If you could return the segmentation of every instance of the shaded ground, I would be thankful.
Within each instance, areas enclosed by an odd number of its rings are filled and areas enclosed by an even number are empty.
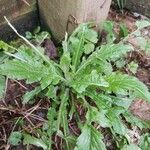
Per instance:
[[[9,136],[11,132],[21,130],[23,130],[29,133],[34,133],[33,131],[38,128],[42,127],[44,121],[47,121],[45,120],[46,118],[47,110],[50,106],[50,101],[46,100],[42,99],[42,103],[40,99],[33,105],[22,105],[21,100],[22,95],[27,91],[29,91],[34,88],[35,85],[27,85],[23,82],[25,81],[16,81],[8,80],[6,93],[4,101],[0,101],[0,150],[14,149],[7,143],[7,141]],[[18,149],[14,148],[16,150],[27,149],[22,147],[22,145],[17,148]]]
[[[7,149],[14,150],[21,150],[26,148],[22,145],[21,145],[16,148],[11,147],[7,142],[9,136],[12,131],[19,130],[23,130],[29,133],[30,133],[37,134],[35,133],[34,133],[34,129],[40,128],[43,124],[46,119],[46,116],[47,110],[50,106],[50,102],[49,100],[45,98],[44,100],[39,98],[38,102],[34,103],[34,105],[30,104],[25,106],[22,105],[21,100],[22,95],[27,91],[33,90],[32,89],[36,86],[34,85],[27,85],[22,81],[13,81],[8,80],[6,92],[5,96],[5,100],[0,102],[0,150],[9,150]],[[140,52],[138,46],[132,41],[135,48],[135,51],[129,54],[128,60],[129,62],[133,61],[133,60],[137,62],[139,66],[137,71],[136,76],[150,88],[150,56],[146,55],[141,50]],[[115,30],[119,30],[118,29],[119,24],[123,22],[123,23],[127,25],[129,31],[134,31],[135,29],[135,23],[138,18],[131,14],[127,12],[124,13],[126,14],[120,14],[116,13],[114,10],[110,12],[108,19],[114,21],[115,21]],[[139,117],[145,120],[150,120],[150,105],[145,102],[142,100],[138,100],[132,104],[131,109],[133,113],[134,114]],[[104,140],[109,149],[114,149],[113,146],[113,140],[111,136],[107,130],[104,130],[103,132],[105,136]],[[77,123],[73,120],[69,123],[70,130],[73,134],[78,135],[80,134],[80,130],[77,127]],[[57,137],[55,137],[55,141],[54,148],[55,149],[59,150],[60,145],[62,141]],[[78,104],[77,109],[80,113],[80,117],[84,117],[84,110]],[[30,148],[34,150],[38,148],[32,147]],[[54,49],[53,45],[52,45],[51,49]],[[54,54],[48,53],[50,54],[48,55],[56,55]],[[17,124],[21,124],[20,126]],[[20,118],[20,120],[17,119]]]

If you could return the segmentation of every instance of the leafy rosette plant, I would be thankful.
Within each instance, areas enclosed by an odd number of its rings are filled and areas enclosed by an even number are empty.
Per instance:
[[[51,60],[44,54],[44,50],[40,47],[36,47],[27,41],[26,42],[32,47],[24,46],[19,47],[15,53],[9,53],[9,46],[6,44],[3,52],[12,57],[0,65],[0,74],[6,76],[11,79],[24,80],[29,84],[37,82],[40,84],[32,91],[26,93],[23,97],[23,104],[27,103],[37,95],[43,93],[50,98],[51,106],[48,111],[47,117],[48,121],[41,131],[46,134],[41,135],[41,139],[35,142],[35,136],[32,142],[32,140],[27,140],[27,136],[31,139],[31,135],[24,134],[25,144],[37,144],[44,149],[51,149],[53,142],[52,137],[55,133],[62,138],[64,142],[64,149],[71,150],[71,149],[80,150],[106,150],[106,145],[104,144],[102,128],[110,131],[114,140],[115,140],[117,146],[121,149],[126,145],[130,146],[131,140],[128,134],[129,124],[135,125],[142,128],[148,125],[132,115],[128,109],[132,101],[137,98],[141,98],[148,101],[150,100],[150,94],[146,86],[136,78],[115,70],[112,65],[114,60],[116,60],[122,57],[128,52],[133,50],[132,46],[121,42],[116,44],[110,43],[96,47],[98,40],[98,33],[91,28],[91,24],[82,24],[73,32],[71,36],[66,35],[65,39],[62,44],[62,54],[59,60],[55,61]],[[81,131],[79,138],[72,134],[69,128],[69,123],[72,119],[76,119],[77,124]],[[85,118],[81,118],[77,109],[78,104],[82,105],[85,111]]]

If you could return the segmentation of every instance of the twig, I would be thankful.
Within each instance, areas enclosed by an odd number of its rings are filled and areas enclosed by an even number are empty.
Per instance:
[[[15,80],[14,80],[16,83],[20,85],[23,89],[27,90],[28,88],[21,84],[19,81]]]
[[[26,5],[30,6],[30,5],[26,0],[22,0]]]
[[[26,111],[25,113],[28,113],[33,112],[33,109],[34,111],[36,107],[37,109],[40,105],[41,101],[39,101],[38,104],[31,108]]]
[[[79,136],[79,133],[76,132],[71,125],[70,123],[69,126],[71,130],[72,130],[75,135]]]
[[[14,100],[15,102],[17,107],[20,108],[19,104],[15,98]]]
[[[39,116],[34,114],[31,114],[30,117],[37,120],[44,122],[46,122],[46,120]]]
[[[0,110],[8,111],[11,112],[16,113],[16,110],[12,109],[11,110],[8,106],[8,108],[6,107],[0,106]]]
[[[27,117],[25,115],[23,119],[26,118],[30,124],[34,127],[34,125],[30,119]]]
[[[37,110],[37,109],[39,106],[40,101],[38,104],[31,109],[29,109],[32,111],[28,112],[29,110],[27,110],[24,114],[24,118],[23,119],[28,117],[29,116],[36,110]]]

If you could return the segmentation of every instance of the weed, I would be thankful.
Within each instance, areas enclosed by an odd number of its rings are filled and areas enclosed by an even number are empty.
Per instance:
[[[114,39],[113,33],[107,38],[109,42],[97,47],[95,46],[98,40],[98,34],[91,27],[91,23],[86,23],[80,25],[72,34],[69,38],[66,32],[65,39],[62,44],[62,50],[63,52],[58,62],[49,59],[48,56],[44,55],[44,49],[35,46],[22,36],[15,30],[15,32],[30,46],[20,46],[15,53],[9,53],[10,45],[2,43],[0,46],[3,48],[3,52],[12,58],[0,64],[0,74],[11,79],[22,80],[26,80],[27,83],[39,82],[39,86],[32,91],[25,94],[23,102],[25,104],[29,102],[36,95],[43,93],[51,100],[51,106],[48,111],[47,116],[47,121],[43,127],[43,128],[37,131],[38,135],[37,138],[26,133],[13,133],[10,138],[11,143],[16,145],[20,142],[20,138],[23,138],[23,142],[26,146],[32,144],[41,147],[46,150],[51,149],[54,142],[52,137],[56,135],[63,140],[63,144],[62,149],[71,150],[71,149],[80,150],[105,150],[106,146],[103,140],[104,137],[102,132],[102,128],[108,128],[116,142],[116,146],[120,149],[138,148],[139,147],[133,144],[128,134],[129,127],[125,121],[131,125],[135,125],[141,128],[149,127],[149,124],[134,117],[128,109],[132,101],[137,98],[141,98],[150,102],[150,94],[147,87],[135,77],[114,70],[113,65],[112,67],[113,62],[123,57],[128,52],[133,50],[132,46],[128,44],[124,44],[125,39],[116,44],[113,43]],[[79,138],[70,132],[69,123],[74,117],[81,131]],[[79,103],[85,111],[85,118],[81,117],[77,109]],[[124,36],[129,37],[125,30]]]
[[[116,0],[117,2],[117,4],[122,13],[123,13],[123,10],[127,2],[125,1],[127,0]]]

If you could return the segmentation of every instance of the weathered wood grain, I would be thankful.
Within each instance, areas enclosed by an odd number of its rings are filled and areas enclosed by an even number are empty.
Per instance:
[[[96,21],[97,23],[101,23],[106,19],[109,9],[111,1],[112,0],[38,0],[40,13],[41,18],[41,22],[46,25],[47,25],[48,28],[50,28],[55,38],[59,40],[63,38],[64,37],[67,26],[68,18],[73,22],[71,23],[70,23],[68,28],[69,28],[70,32],[75,26],[75,25],[74,21],[80,23],[88,21]]]

